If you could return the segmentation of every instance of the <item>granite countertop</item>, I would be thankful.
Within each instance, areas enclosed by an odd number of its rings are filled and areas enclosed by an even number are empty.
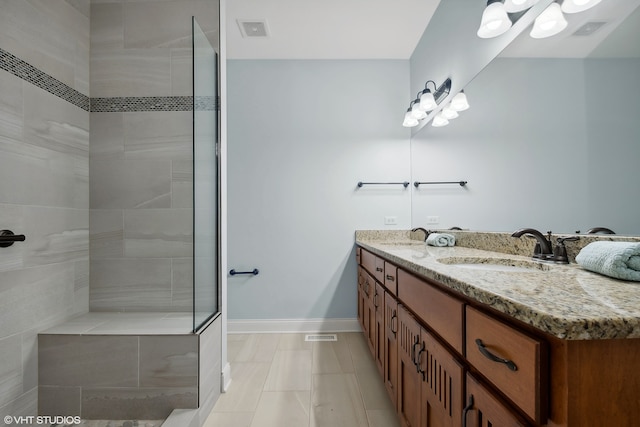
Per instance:
[[[432,247],[425,244],[420,236],[417,240],[412,232],[357,231],[356,244],[392,262],[408,271],[433,280],[476,301],[528,324],[546,333],[562,339],[577,340],[640,338],[640,283],[614,279],[584,270],[579,265],[536,264],[527,256],[461,246],[447,247]],[[504,271],[488,269],[465,268],[458,265],[444,263],[466,259],[490,259],[490,263],[520,265],[527,268]]]

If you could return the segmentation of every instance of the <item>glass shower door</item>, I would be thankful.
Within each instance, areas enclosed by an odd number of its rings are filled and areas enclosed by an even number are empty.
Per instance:
[[[193,172],[194,203],[193,234],[193,279],[194,283],[193,296],[193,331],[195,332],[205,324],[220,311],[219,284],[219,201],[218,110],[218,56],[194,17],[193,22]]]

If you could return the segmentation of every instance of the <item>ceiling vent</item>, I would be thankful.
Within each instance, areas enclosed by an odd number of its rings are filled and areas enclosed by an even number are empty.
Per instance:
[[[268,37],[268,29],[267,25],[266,20],[242,20],[238,19],[237,22],[241,33],[244,38]]]
[[[598,21],[594,21],[592,22],[588,22],[583,25],[576,30],[573,34],[575,36],[589,36],[593,34],[606,24],[606,22]]]

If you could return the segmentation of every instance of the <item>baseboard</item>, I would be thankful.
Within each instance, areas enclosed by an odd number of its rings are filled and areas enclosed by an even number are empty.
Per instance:
[[[249,319],[235,320],[229,319],[227,325],[227,331],[229,334],[248,333],[307,333],[330,332],[360,332],[361,328],[356,318],[338,319]]]
[[[231,375],[231,367],[229,363],[227,363],[225,367],[223,369],[221,375],[221,388],[222,388],[221,392],[224,393],[228,390],[232,380]]]

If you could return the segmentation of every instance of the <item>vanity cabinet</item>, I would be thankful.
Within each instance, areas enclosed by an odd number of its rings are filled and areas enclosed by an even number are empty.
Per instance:
[[[474,296],[474,278],[467,279],[468,292],[463,294],[432,278],[420,275],[420,266],[413,267],[414,259],[393,253],[386,257],[384,250],[369,251],[361,247],[358,280],[358,315],[373,356],[378,364],[402,426],[419,427],[463,426],[468,427],[528,426],[565,427],[601,426],[634,427],[640,424],[640,339],[628,337],[639,334],[615,316],[606,327],[625,332],[620,339],[561,339],[480,302]],[[377,310],[383,305],[381,322]],[[597,323],[605,320],[593,318]],[[585,333],[594,334],[585,328]]]
[[[546,371],[542,362],[546,348],[543,342],[536,341],[474,308],[465,302],[368,251],[361,249],[358,270],[358,313],[369,347],[403,427],[457,427],[463,425],[483,426],[520,425],[520,418],[491,391],[491,387],[498,388],[533,419],[544,416],[544,376]],[[475,339],[482,341],[485,350],[513,359],[520,370],[515,374],[504,364],[487,359],[478,349]],[[475,372],[491,385],[487,387],[468,373]],[[465,397],[472,396],[473,404],[465,409]],[[510,424],[502,422],[511,418],[516,421]],[[533,384],[537,387],[532,394],[529,390]]]

